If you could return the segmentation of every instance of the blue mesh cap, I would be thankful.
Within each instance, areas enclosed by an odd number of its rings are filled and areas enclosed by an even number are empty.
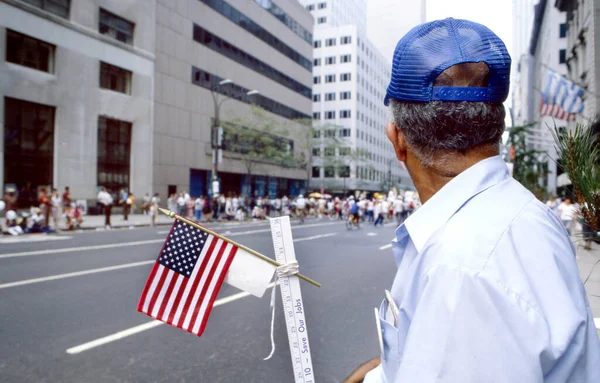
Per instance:
[[[388,105],[390,98],[412,102],[428,102],[432,100],[486,102],[501,103],[505,101],[509,93],[511,60],[503,41],[487,27],[471,21],[449,18],[442,20],[434,21],[417,26],[410,31],[398,42],[394,54],[391,78],[383,104]],[[489,69],[488,87],[469,87],[433,86],[435,80],[440,73],[454,65],[469,62],[485,62]]]

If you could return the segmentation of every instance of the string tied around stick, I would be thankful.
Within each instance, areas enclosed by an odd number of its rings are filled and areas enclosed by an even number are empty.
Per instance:
[[[275,351],[274,332],[275,307],[276,303],[276,291],[277,283],[275,283],[272,288],[271,297],[270,307],[272,312],[271,319],[270,335],[271,343],[271,351],[269,355],[262,360],[269,360],[273,356]],[[295,260],[284,265],[280,266],[276,268],[276,281],[283,277],[287,277],[295,275],[299,273],[299,267],[298,262]]]

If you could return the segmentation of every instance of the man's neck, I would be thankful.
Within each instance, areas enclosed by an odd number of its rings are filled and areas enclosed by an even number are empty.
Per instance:
[[[410,152],[408,152],[406,166],[409,173],[418,192],[421,202],[424,203],[428,200],[456,176],[482,160],[498,155],[498,151],[492,148],[481,148],[472,150],[464,154],[457,153],[447,154],[435,160],[435,163],[433,167],[425,166]]]

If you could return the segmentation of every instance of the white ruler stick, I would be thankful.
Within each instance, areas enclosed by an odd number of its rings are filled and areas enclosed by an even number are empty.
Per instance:
[[[297,276],[293,276],[280,278],[280,286],[291,356],[293,367],[295,383],[315,383],[313,370],[305,316],[299,280]],[[289,217],[286,216],[270,219],[270,223],[276,260],[283,265],[296,260],[291,227]]]

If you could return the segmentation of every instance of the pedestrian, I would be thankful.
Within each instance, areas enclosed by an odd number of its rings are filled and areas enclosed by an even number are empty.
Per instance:
[[[64,191],[62,195],[62,206],[66,215],[70,211],[72,202],[70,190],[69,186],[65,186]]]
[[[40,221],[40,225],[43,227],[49,227],[49,220],[51,213],[51,197],[48,193],[46,188],[42,187],[40,191],[38,199],[39,199],[39,207],[41,211],[40,217],[43,216],[43,220]]]
[[[575,220],[574,222],[577,211],[576,206],[572,203],[571,198],[567,197],[559,206],[558,210],[558,214],[568,234],[571,236]]]
[[[374,214],[376,217],[376,219],[374,223],[374,228],[375,226],[376,228],[379,223],[382,227],[384,222],[385,206],[383,202],[384,201],[377,201],[375,204],[374,210]]]
[[[105,229],[111,229],[111,213],[113,202],[112,196],[108,193],[106,188],[103,186],[101,190],[98,194],[97,199],[99,203],[103,208],[105,216]]]
[[[177,198],[176,200],[177,210],[176,210],[178,215],[185,217],[186,213],[186,202],[185,197],[183,192],[181,192]]]
[[[480,24],[450,18],[418,25],[401,38],[394,53],[390,80],[384,103],[389,106],[393,120],[385,128],[398,160],[403,162],[417,190],[422,207],[417,204],[413,215],[396,230],[392,248],[397,267],[391,291],[381,293],[384,299],[376,314],[381,354],[356,370],[345,382],[381,383],[430,382],[442,383],[519,382],[600,383],[600,343],[584,287],[579,275],[574,249],[558,218],[548,214],[547,207],[510,175],[508,167],[500,155],[500,144],[505,128],[506,113],[503,104],[509,93],[511,59],[504,44],[491,30]]]
[[[195,206],[194,199],[190,197],[190,198],[187,199],[185,203],[186,209],[186,217],[189,219],[193,219],[194,215],[195,217],[195,211],[194,213]]]
[[[177,213],[178,212],[177,209],[176,196],[173,192],[172,194],[170,194],[167,200],[167,207],[169,211]]]
[[[199,197],[195,199],[194,204],[195,215],[195,219],[197,223],[200,223],[202,218],[202,211],[204,207],[204,199],[202,195],[199,196]]]
[[[159,211],[160,199],[159,193],[155,193],[150,202],[150,207],[149,212],[151,216],[151,227],[155,227],[157,223]]]
[[[149,195],[149,193],[146,193],[143,198],[142,203],[142,212],[144,215],[148,215],[149,213],[151,199]]]
[[[126,202],[126,206],[127,208],[128,214],[135,214],[135,197],[133,192],[129,192]]]
[[[551,210],[556,214],[558,215],[558,210],[561,203],[561,200],[556,195],[552,195],[546,203],[546,204],[550,210]]]
[[[54,226],[55,232],[60,230],[59,222],[62,215],[62,209],[61,209],[63,201],[62,197],[58,193],[57,189],[53,188],[51,196],[51,214]]]
[[[369,223],[373,223],[375,214],[374,215],[375,204],[372,198],[367,201],[367,209],[368,221]]]
[[[397,224],[398,225],[402,224],[404,220],[402,214],[404,210],[404,207],[402,198],[399,194],[393,202],[393,208],[394,214],[396,218]]]

